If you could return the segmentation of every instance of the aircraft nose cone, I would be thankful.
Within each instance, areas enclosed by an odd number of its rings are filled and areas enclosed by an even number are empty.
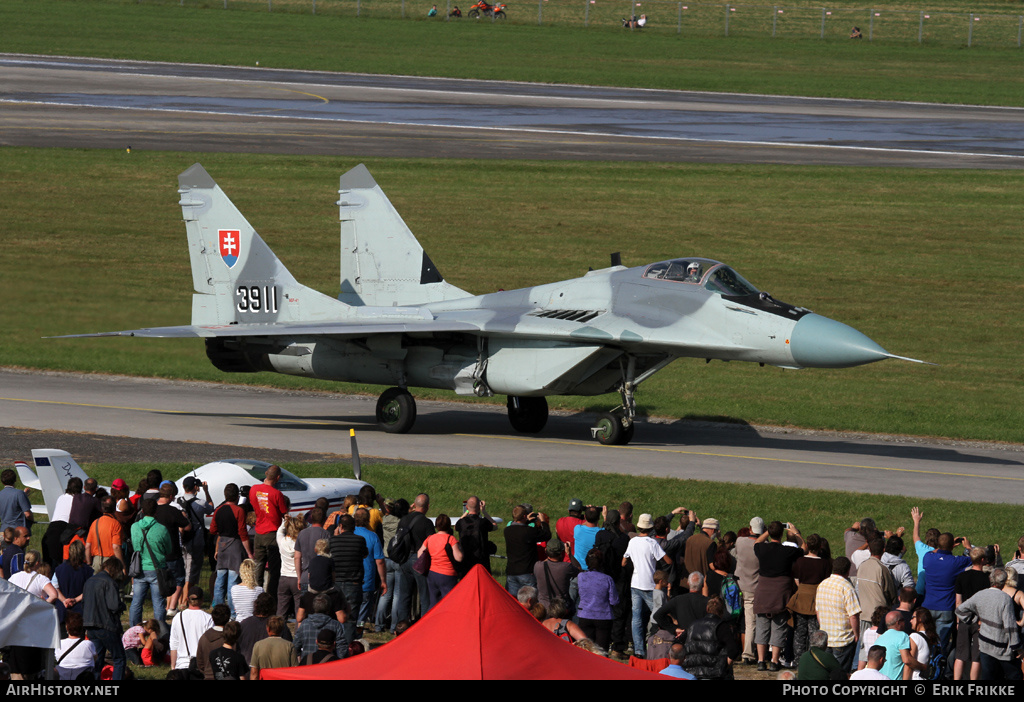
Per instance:
[[[818,314],[807,314],[798,321],[790,337],[790,348],[794,359],[801,367],[835,368],[845,368],[879,361],[889,357],[888,352],[864,334],[849,326]]]

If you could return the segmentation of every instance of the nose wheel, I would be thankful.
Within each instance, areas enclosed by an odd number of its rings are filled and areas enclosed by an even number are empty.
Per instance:
[[[621,399],[621,413],[617,411],[604,413],[599,416],[595,425],[591,429],[592,437],[604,445],[625,445],[631,442],[634,435],[635,427],[636,405],[634,396],[636,387],[638,381],[634,380],[634,359],[630,358],[628,364],[624,369],[624,377],[618,388]]]
[[[591,429],[592,437],[604,445],[626,445],[633,439],[636,424],[623,415],[609,412],[600,415],[595,425]]]
[[[376,417],[379,427],[384,431],[390,433],[408,433],[415,423],[416,415],[416,403],[412,395],[404,388],[392,387],[381,394],[376,404]]]

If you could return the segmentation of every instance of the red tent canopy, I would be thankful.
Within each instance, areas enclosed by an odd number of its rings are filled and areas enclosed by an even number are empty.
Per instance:
[[[607,679],[672,679],[606,659],[574,646],[555,636],[540,624],[481,567],[477,565],[445,598],[404,634],[382,646],[351,659],[309,666],[263,670],[262,679],[296,680],[467,679],[485,680],[572,679],[602,680]]]

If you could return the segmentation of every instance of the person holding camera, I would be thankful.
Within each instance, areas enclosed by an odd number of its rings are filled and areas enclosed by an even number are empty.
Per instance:
[[[512,515],[513,521],[504,531],[507,561],[506,572],[506,589],[513,597],[517,595],[519,588],[528,585],[533,587],[537,585],[534,573],[534,566],[538,560],[537,543],[547,542],[551,537],[548,514],[535,512],[525,505],[519,505],[513,509]]]
[[[947,631],[953,626],[955,602],[955,582],[958,575],[972,566],[971,557],[965,555],[953,556],[952,549],[957,545],[962,545],[968,550],[972,547],[967,537],[955,537],[947,531],[939,536],[937,549],[923,557],[925,585],[925,597],[921,606],[931,611],[936,625],[938,638],[942,642]]]

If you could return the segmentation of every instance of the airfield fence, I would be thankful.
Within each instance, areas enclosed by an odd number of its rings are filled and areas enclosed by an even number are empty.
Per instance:
[[[647,14],[647,25],[642,29],[623,28],[623,31],[672,33],[685,37],[747,37],[848,39],[853,26],[860,27],[863,41],[876,41],[930,44],[952,43],[964,46],[1021,47],[1024,14],[1000,14],[996,12],[960,12],[861,8],[705,3],[669,0],[517,0],[507,5],[505,18],[481,17],[475,20],[467,17],[474,0],[444,0],[438,3],[438,16],[429,19],[426,14],[432,3],[421,0],[136,0],[142,2],[188,6],[372,18],[401,18],[421,21],[478,22],[595,27],[621,26],[623,18]],[[457,4],[463,13],[461,18],[448,17],[451,10]]]

